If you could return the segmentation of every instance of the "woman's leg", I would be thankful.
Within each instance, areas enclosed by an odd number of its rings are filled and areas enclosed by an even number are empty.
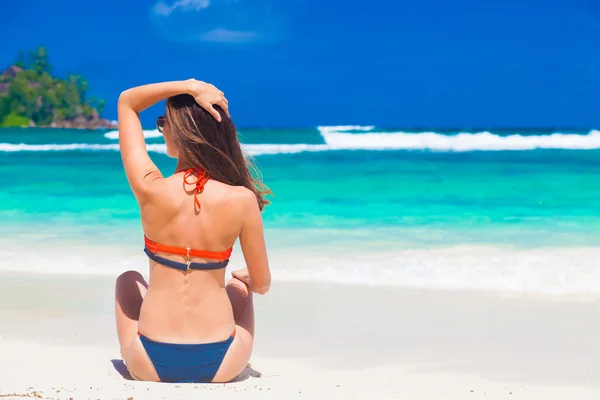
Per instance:
[[[122,351],[128,348],[137,334],[139,317],[142,304],[148,286],[143,277],[139,272],[133,271],[127,271],[119,276],[116,281],[115,294],[115,311],[117,332],[121,350]]]
[[[254,319],[253,296],[247,285],[240,280],[234,277],[228,283],[226,287],[227,292],[232,305],[236,328],[236,336],[227,353],[217,373],[213,379],[213,382],[227,382],[232,380],[242,372],[247,364],[250,358],[252,350],[254,337]]]
[[[133,378],[138,379],[157,381],[158,377],[154,368],[142,344],[137,335],[139,317],[142,304],[145,295],[147,291],[148,286],[142,275],[136,271],[127,271],[119,276],[116,281],[115,294],[115,310],[117,333],[120,345],[121,354]]]

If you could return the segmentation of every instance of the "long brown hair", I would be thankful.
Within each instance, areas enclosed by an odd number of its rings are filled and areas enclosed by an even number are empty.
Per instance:
[[[206,171],[211,178],[226,184],[245,187],[255,193],[261,212],[269,202],[265,197],[272,192],[262,183],[260,174],[251,157],[243,154],[238,138],[236,129],[232,121],[218,105],[213,106],[221,114],[221,122],[217,122],[215,118],[199,105],[192,96],[184,94],[167,98],[166,107],[166,121],[168,125],[169,131],[178,150],[180,162],[187,164],[186,167],[200,168]]]

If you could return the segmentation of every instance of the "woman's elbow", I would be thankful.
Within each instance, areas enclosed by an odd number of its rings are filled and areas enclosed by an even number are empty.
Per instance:
[[[270,289],[270,282],[268,285],[256,288],[253,288],[253,292],[258,294],[263,295],[267,293]]]
[[[120,93],[118,100],[118,106],[122,106],[126,104],[128,104],[130,96],[131,89],[126,89]]]
[[[262,279],[259,281],[255,281],[253,287],[252,291],[258,294],[263,295],[267,293],[270,289],[271,283],[271,278],[270,273],[264,278],[266,279]]]

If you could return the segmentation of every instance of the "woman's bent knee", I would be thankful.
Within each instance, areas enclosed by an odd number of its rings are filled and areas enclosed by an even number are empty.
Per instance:
[[[127,271],[122,274],[116,279],[115,290],[115,297],[117,317],[118,321],[120,315],[127,317],[128,320],[138,320],[142,303],[148,286],[143,277],[138,271]]]
[[[144,281],[144,278],[138,271],[130,270],[119,275],[116,280],[116,285],[119,286],[125,284],[130,284],[133,282]]]
[[[144,291],[148,286],[143,276],[137,271],[130,270],[123,273],[117,277],[115,284],[115,289],[117,293],[126,292],[125,294],[130,293],[135,290],[140,291]]]
[[[238,296],[246,297],[246,298],[250,296],[251,292],[246,284],[237,278],[233,277],[227,284],[226,287],[227,291],[230,295],[234,294]],[[230,291],[234,291],[233,293]]]

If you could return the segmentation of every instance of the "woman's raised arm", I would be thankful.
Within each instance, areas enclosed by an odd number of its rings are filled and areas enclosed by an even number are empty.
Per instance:
[[[118,105],[119,145],[127,178],[138,202],[143,201],[149,192],[153,182],[163,177],[159,170],[149,157],[139,115],[142,111],[159,102],[173,96],[181,94],[188,94],[193,96],[199,104],[209,112],[220,122],[221,117],[213,107],[214,103],[218,105],[228,114],[228,105],[223,93],[214,86],[194,79],[189,80],[158,83],[150,84],[132,88],[122,92],[119,98]]]

